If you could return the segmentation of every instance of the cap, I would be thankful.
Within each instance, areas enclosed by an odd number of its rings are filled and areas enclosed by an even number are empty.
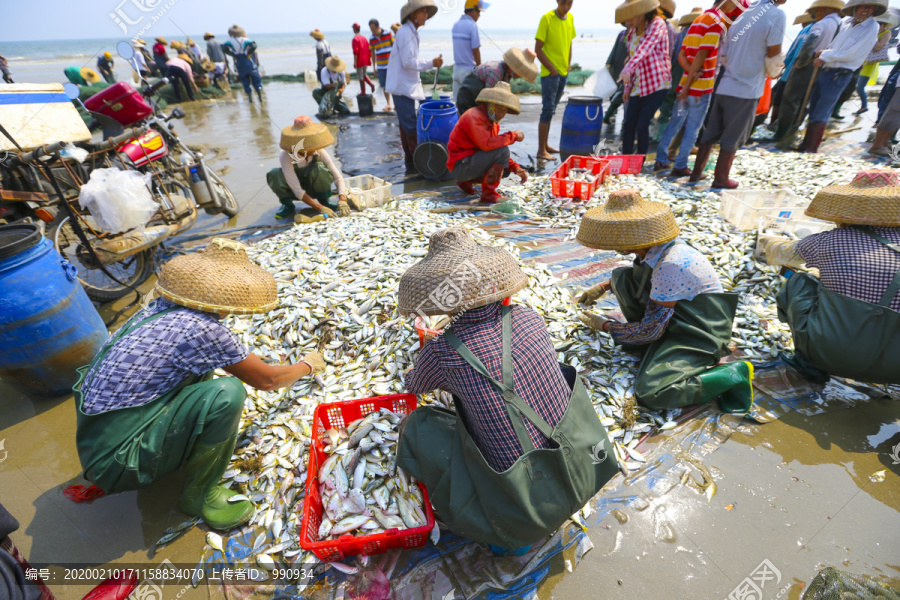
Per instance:
[[[481,0],[466,0],[465,6],[465,10],[469,10],[474,8],[478,8],[481,10],[485,10],[489,8],[490,4]]]
[[[361,29],[360,23],[356,22],[354,24],[353,22],[352,28],[357,29]]]

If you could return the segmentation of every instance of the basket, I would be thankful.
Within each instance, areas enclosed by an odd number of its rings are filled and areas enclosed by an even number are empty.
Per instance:
[[[571,156],[554,171],[551,178],[552,193],[557,197],[566,198],[575,198],[585,201],[589,200],[603,182],[608,172],[609,160],[595,157]],[[575,181],[566,178],[571,168],[578,168],[591,169],[592,174],[597,176],[593,182]]]
[[[382,533],[362,536],[344,535],[335,540],[317,541],[323,510],[322,500],[319,494],[318,474],[319,466],[327,459],[323,442],[324,432],[331,428],[339,428],[382,408],[386,408],[399,415],[408,415],[418,406],[415,394],[397,394],[318,405],[314,413],[312,441],[308,466],[306,488],[300,535],[300,543],[302,548],[313,552],[320,560],[328,562],[341,560],[349,555],[372,555],[382,553],[395,548],[414,548],[424,546],[434,525],[434,515],[425,486],[419,482],[424,501],[423,509],[428,522],[425,526],[402,530],[392,529]]]
[[[753,257],[760,260],[763,256],[762,248],[766,240],[787,240],[795,238],[803,239],[807,236],[833,229],[836,224],[816,219],[796,220],[790,220],[769,216],[764,216],[759,219],[759,229],[757,235],[757,242]],[[775,230],[770,232],[765,230]]]
[[[800,219],[804,217],[804,208],[809,203],[789,190],[755,190],[750,189],[726,191],[722,192],[719,215],[742,231],[757,228],[761,217],[773,217],[787,221]]]
[[[348,196],[360,210],[368,208],[378,207],[388,202],[392,199],[391,190],[391,184],[382,179],[367,174],[344,179],[345,186],[348,190]],[[349,190],[353,188],[363,189],[362,193],[350,193]]]
[[[425,344],[433,338],[443,333],[443,329],[432,329],[425,327],[421,317],[417,317],[414,323],[414,327],[418,335],[420,347],[424,347]]]
[[[601,157],[609,162],[608,175],[614,175],[639,174],[642,169],[645,157],[644,155],[611,155]]]

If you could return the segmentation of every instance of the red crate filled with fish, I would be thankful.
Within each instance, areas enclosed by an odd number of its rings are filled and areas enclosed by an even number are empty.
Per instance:
[[[399,423],[418,406],[415,394],[397,394],[320,405],[315,409],[300,537],[301,548],[311,551],[322,561],[336,561],[355,554],[372,555],[396,548],[412,548],[424,546],[435,524],[433,512],[425,486],[394,466]]]
[[[609,155],[602,157],[609,161],[608,175],[638,174],[642,171],[645,155]]]
[[[562,163],[551,176],[552,193],[557,197],[579,199],[587,202],[593,195],[608,173],[609,161],[602,158],[578,156],[571,156]]]

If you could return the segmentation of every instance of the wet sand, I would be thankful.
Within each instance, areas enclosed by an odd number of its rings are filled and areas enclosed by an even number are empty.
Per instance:
[[[795,412],[765,426],[743,421],[736,433],[706,460],[719,489],[712,501],[682,485],[642,509],[623,509],[627,523],[611,517],[591,527],[589,535],[595,547],[570,574],[560,558],[539,593],[541,598],[724,598],[765,559],[780,571],[781,581],[765,586],[763,598],[798,598],[820,568],[830,566],[900,584],[900,467],[889,455],[900,442],[900,402],[875,400],[856,408],[807,417]],[[199,527],[157,553],[148,551],[167,528],[187,520],[176,508],[182,475],[175,474],[146,489],[102,498],[90,504],[75,504],[62,496],[62,488],[83,481],[75,446],[75,408],[71,397],[38,401],[0,381],[0,440],[5,440],[6,459],[0,462],[0,501],[22,524],[12,537],[25,556],[35,563],[152,566],[164,560],[195,566],[205,541]],[[235,219],[202,215],[195,227],[168,247],[172,251],[225,234],[253,241],[289,225],[274,220],[278,202],[265,184],[265,173],[277,164],[279,131],[298,114],[315,114],[315,106],[303,84],[268,84],[263,105],[250,105],[242,94],[229,100],[185,105],[186,116],[177,130],[190,145],[204,145],[213,167],[222,172],[243,209]],[[437,185],[404,172],[394,116],[376,116],[364,122],[357,117],[334,121],[336,127],[358,128],[350,139],[372,137],[373,143],[334,150],[347,172],[372,172],[393,182],[395,194],[430,189],[460,197],[452,181]],[[536,147],[536,106],[528,105],[521,116],[504,122],[504,127],[524,129],[527,141],[514,147],[516,160],[529,167]],[[51,588],[60,600],[80,599],[90,588],[51,582]],[[162,600],[206,598],[207,590],[165,588]],[[558,140],[563,105],[551,130],[551,140]],[[868,477],[881,469],[888,471],[883,482],[872,482]],[[860,142],[842,138],[832,144],[857,148]],[[105,318],[127,301],[101,307]],[[541,165],[544,174],[557,164]],[[699,419],[688,427],[706,427]]]

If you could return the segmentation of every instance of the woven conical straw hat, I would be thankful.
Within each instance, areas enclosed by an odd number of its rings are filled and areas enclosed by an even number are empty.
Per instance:
[[[870,5],[874,7],[873,17],[877,17],[885,13],[888,7],[888,0],[850,0],[845,5],[841,12],[842,16],[853,16],[856,8],[863,5]]]
[[[520,102],[517,96],[512,93],[509,83],[500,81],[492,88],[484,88],[479,94],[476,99],[476,103],[486,104],[488,103],[506,107],[510,113],[516,115],[520,114],[521,109]]]
[[[406,22],[409,16],[414,12],[422,8],[428,8],[427,19],[428,21],[437,14],[438,8],[434,1],[435,0],[409,0],[401,9],[401,24]]]
[[[315,29],[310,32],[310,36],[317,40],[321,40],[325,39],[325,34],[318,29]]]
[[[814,22],[815,18],[807,12],[805,12],[798,16],[793,23],[795,25],[805,25]]]
[[[900,227],[900,189],[897,172],[890,170],[871,170],[859,172],[850,184],[825,187],[820,190],[805,211],[808,216],[841,224]]]
[[[625,0],[627,1],[617,7],[615,13],[615,23],[622,23],[638,16],[643,15],[659,7],[659,0]]]
[[[528,279],[513,256],[501,248],[480,245],[473,240],[466,228],[456,227],[439,231],[431,236],[427,256],[408,269],[401,278],[399,285],[399,310],[401,314],[450,315],[498,302],[528,286]]]
[[[676,9],[676,3],[672,0],[659,0],[660,4],[660,8],[664,11],[669,15],[674,16]]]
[[[316,123],[306,116],[296,117],[293,125],[283,129],[279,145],[284,150],[292,152],[297,144],[302,140],[303,144],[298,149],[305,151],[314,151],[328,146],[334,143],[334,138],[326,126],[321,123]]]
[[[338,57],[334,56],[329,56],[325,61],[325,65],[328,70],[332,72],[337,73],[344,72],[346,68],[346,64],[343,60]]]
[[[652,247],[673,240],[678,236],[679,228],[674,215],[665,203],[643,200],[638,189],[626,189],[611,192],[605,205],[589,210],[584,216],[577,235],[577,242],[592,248],[625,252]]]
[[[829,8],[839,10],[839,11],[843,9],[845,5],[842,0],[815,0],[811,5],[807,11],[810,15],[815,15],[817,8]]]
[[[241,27],[235,24],[230,28],[228,30],[228,35],[236,38],[247,37],[246,31]]]
[[[238,242],[216,237],[203,251],[174,258],[163,266],[155,287],[160,296],[172,302],[191,309],[220,314],[253,314],[266,312],[277,306],[277,288],[274,277],[262,268],[252,263],[247,255],[245,246]]]
[[[690,26],[693,22],[698,17],[703,13],[703,9],[699,7],[694,7],[691,12],[686,14],[681,17],[678,22],[678,26],[683,27]]]
[[[522,50],[518,48],[512,48],[503,54],[503,59],[509,68],[518,76],[531,83],[535,82],[540,70],[535,62],[536,56],[534,52],[530,49]]]

